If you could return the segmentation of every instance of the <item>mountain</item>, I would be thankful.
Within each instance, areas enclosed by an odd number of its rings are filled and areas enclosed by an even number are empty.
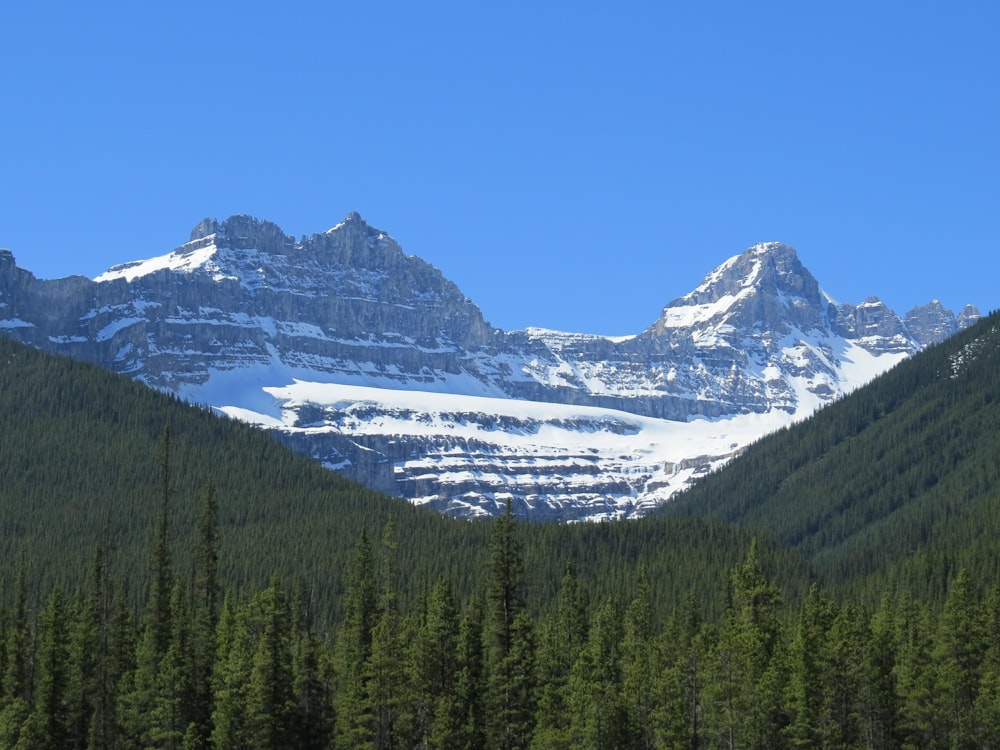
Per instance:
[[[763,531],[803,553],[831,585],[848,586],[874,600],[883,592],[896,588],[941,601],[950,577],[963,568],[979,581],[996,582],[1000,547],[1000,515],[997,504],[1000,476],[996,457],[1000,447],[1000,313],[995,312],[975,325],[924,351],[807,420],[760,440],[734,461],[681,494],[660,513],[704,517]]]
[[[376,545],[391,518],[398,532],[401,590],[410,601],[445,577],[462,599],[471,598],[488,560],[490,522],[457,520],[371,491],[284,448],[261,430],[217,415],[89,363],[53,355],[0,336],[0,559],[0,609],[12,604],[19,569],[30,583],[28,608],[39,609],[38,591],[55,585],[70,593],[86,585],[98,547],[103,550],[107,573],[138,606],[149,591],[150,554],[163,495],[162,452],[165,427],[169,426],[170,483],[168,536],[177,579],[190,582],[194,534],[210,482],[218,507],[220,580],[242,594],[263,588],[277,576],[290,587],[302,584],[309,592],[321,633],[341,614],[344,582],[354,550],[363,536]],[[649,572],[659,613],[664,616],[694,590],[707,610],[719,611],[725,573],[745,556],[752,535],[740,529],[701,519],[646,518],[617,524],[519,524],[527,578],[538,611],[552,607],[568,564],[582,578],[596,601],[632,594],[636,567]],[[811,575],[800,554],[767,543],[767,553],[784,584],[803,594]]]
[[[0,253],[0,329],[25,343],[99,364],[231,416],[269,428],[292,448],[376,489],[455,515],[495,515],[510,500],[520,513],[539,519],[573,520],[643,515],[765,434],[806,416],[943,336],[975,321],[977,312],[911,311],[909,324],[874,297],[856,305],[834,303],[786,244],[760,243],[720,265],[692,292],[668,304],[657,321],[640,333],[620,338],[534,329],[506,332],[489,325],[476,305],[434,267],[403,252],[397,242],[353,213],[332,229],[297,241],[272,223],[245,216],[199,222],[187,242],[166,255],[113,267],[93,280],[77,277],[45,281],[17,267],[10,252]]]

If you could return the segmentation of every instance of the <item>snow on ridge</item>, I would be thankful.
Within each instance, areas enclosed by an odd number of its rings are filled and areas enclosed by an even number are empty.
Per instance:
[[[749,414],[714,420],[698,418],[683,422],[640,416],[615,409],[483,396],[293,380],[289,385],[264,387],[260,389],[271,397],[274,407],[265,413],[236,405],[220,407],[228,415],[272,427],[280,417],[285,431],[325,431],[320,428],[294,427],[295,408],[308,404],[347,412],[376,406],[378,413],[370,422],[351,423],[351,432],[416,436],[442,434],[442,425],[449,436],[461,437],[463,431],[484,441],[483,432],[490,432],[489,440],[499,445],[543,444],[549,448],[585,454],[608,451],[611,456],[647,457],[654,462],[677,462],[694,456],[726,454],[758,438],[762,430],[771,431],[791,422],[796,417],[787,413]],[[479,420],[469,420],[459,429],[453,417],[464,414],[538,422],[543,428],[532,434],[483,429]],[[611,431],[601,425],[631,426],[629,430]],[[597,425],[597,431],[579,429],[580,423]],[[326,431],[338,431],[336,427],[328,426]],[[418,419],[413,415],[429,415]]]
[[[217,246],[213,243],[184,252],[184,246],[168,254],[159,256],[146,260],[134,261],[118,265],[97,276],[93,280],[99,283],[120,279],[131,282],[138,278],[142,277],[164,270],[189,273],[206,266],[217,251]]]
[[[637,334],[619,335],[621,336],[598,334],[579,333],[563,331],[541,327],[529,326],[522,331],[530,338],[540,340],[549,345],[557,344],[564,345],[568,343],[585,342],[600,340],[606,340],[616,344],[637,338]]]

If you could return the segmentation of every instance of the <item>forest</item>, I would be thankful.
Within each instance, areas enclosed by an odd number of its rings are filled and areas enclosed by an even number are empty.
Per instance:
[[[345,575],[343,615],[331,638],[317,633],[309,589],[275,580],[262,590],[237,592],[220,585],[218,508],[213,490],[207,489],[197,524],[190,571],[179,575],[168,552],[169,492],[165,494],[150,553],[150,586],[141,611],[133,613],[97,551],[86,586],[69,596],[56,586],[34,619],[26,611],[24,578],[18,577],[12,606],[4,611],[0,662],[0,746],[21,748],[1000,748],[1000,586],[980,598],[964,569],[955,578],[939,612],[903,593],[887,595],[874,612],[854,603],[837,604],[816,585],[792,608],[766,571],[756,540],[723,580],[725,606],[717,618],[705,618],[693,591],[665,619],[654,615],[653,584],[638,568],[630,597],[590,598],[587,585],[567,566],[551,612],[534,617],[527,602],[520,525],[509,513],[491,523],[487,560],[471,596],[457,597],[455,583],[443,577],[424,586],[411,605],[404,604],[397,524],[390,518],[376,544],[362,534],[354,546]]]
[[[46,355],[0,339],[0,748],[1000,748],[1000,524],[996,457],[1000,442],[1000,338],[995,315],[912,359],[799,425],[762,440],[655,516],[632,522],[561,525],[531,523],[507,513],[489,522],[448,519],[359,487],[284,449],[267,435],[83,363]]]

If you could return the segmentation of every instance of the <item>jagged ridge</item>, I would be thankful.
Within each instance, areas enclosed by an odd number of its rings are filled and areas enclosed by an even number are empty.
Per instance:
[[[656,323],[632,337],[616,338],[539,330],[505,332],[490,326],[474,303],[434,267],[404,252],[395,240],[353,213],[335,227],[297,242],[272,223],[245,216],[203,220],[192,230],[189,241],[164,256],[115,266],[92,281],[78,277],[43,282],[15,266],[12,254],[0,255],[0,326],[12,336],[46,349],[97,362],[150,384],[277,430],[292,446],[372,486],[456,513],[491,513],[509,497],[539,517],[578,518],[641,514],[764,432],[800,418],[928,344],[977,319],[971,308],[957,318],[933,303],[900,319],[875,297],[856,306],[833,303],[788,245],[761,242],[717,267],[693,292],[669,303]],[[427,393],[450,394],[450,403],[425,404]],[[518,415],[523,402],[535,403],[529,421]],[[327,383],[327,389],[297,384]]]

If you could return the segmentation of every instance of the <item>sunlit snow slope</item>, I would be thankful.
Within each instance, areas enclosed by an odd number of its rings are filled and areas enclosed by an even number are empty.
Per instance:
[[[0,250],[0,332],[44,349],[90,360],[234,417],[264,426],[294,449],[377,489],[456,515],[495,514],[509,499],[518,513],[539,519],[581,520],[641,515],[763,434],[808,415],[930,343],[974,321],[977,312],[968,307],[958,318],[935,302],[913,310],[902,320],[875,297],[856,305],[835,302],[802,265],[794,249],[779,243],[756,244],[713,269],[695,290],[667,304],[658,320],[634,335],[611,337],[537,329],[508,332],[494,328],[450,280],[420,258],[406,255],[392,237],[352,213],[332,229],[297,241],[273,224],[246,216],[204,220],[172,253],[116,266],[93,280],[73,277],[46,282],[15,266],[12,254]]]

